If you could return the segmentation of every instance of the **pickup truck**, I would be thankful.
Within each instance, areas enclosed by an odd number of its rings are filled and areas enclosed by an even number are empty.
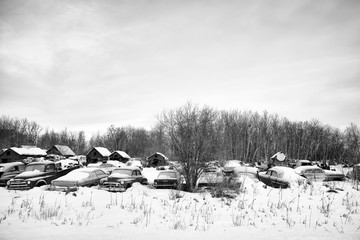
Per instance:
[[[8,190],[27,190],[32,188],[50,184],[52,180],[56,179],[62,176],[79,167],[80,166],[76,166],[69,168],[63,170],[60,164],[55,162],[49,161],[43,161],[41,162],[33,162],[27,165],[24,172],[17,175],[13,178],[8,181],[7,186]]]

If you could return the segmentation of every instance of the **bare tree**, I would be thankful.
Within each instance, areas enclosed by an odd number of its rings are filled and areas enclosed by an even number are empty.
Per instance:
[[[216,137],[216,130],[215,125],[217,114],[215,111],[208,107],[199,108],[199,107],[188,102],[186,105],[175,110],[165,111],[162,115],[159,120],[170,140],[171,148],[175,156],[178,157],[180,163],[186,179],[186,189],[190,191],[194,190],[198,178],[207,162],[211,160],[216,148],[214,144]]]

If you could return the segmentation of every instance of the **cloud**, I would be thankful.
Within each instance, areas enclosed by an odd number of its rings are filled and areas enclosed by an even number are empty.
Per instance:
[[[145,124],[149,126],[155,120],[154,116],[165,108],[179,107],[188,100],[222,109],[248,109],[256,111],[268,110],[290,118],[303,120],[315,118],[338,125],[348,121],[360,121],[360,113],[355,108],[349,111],[343,106],[354,106],[359,99],[359,65],[360,19],[358,15],[360,4],[356,1],[256,1],[111,1],[49,1],[31,0],[21,4],[16,0],[5,0],[0,2],[0,80],[3,86],[0,91],[0,107],[5,114],[26,116],[45,125],[61,127],[102,126],[109,124]]]

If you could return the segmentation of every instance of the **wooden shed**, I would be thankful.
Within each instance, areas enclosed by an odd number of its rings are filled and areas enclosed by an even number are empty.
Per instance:
[[[100,162],[105,160],[109,160],[111,153],[107,148],[101,147],[93,147],[86,156],[87,163],[93,163]]]
[[[159,152],[155,152],[155,153],[151,155],[146,158],[148,168],[149,167],[154,167],[163,166],[168,164],[168,158],[163,154]]]
[[[35,158],[46,157],[46,151],[40,148],[34,147],[11,147],[3,152],[0,156],[0,162],[3,163],[14,162],[19,161],[26,162],[25,160],[29,158]]]
[[[118,150],[111,153],[110,158],[111,160],[115,160],[119,161],[123,163],[126,163],[130,158],[130,157],[127,153],[123,151],[118,151]]]
[[[70,147],[63,145],[55,145],[48,150],[47,149],[47,154],[49,155],[51,154],[63,156],[67,158],[76,155]]]

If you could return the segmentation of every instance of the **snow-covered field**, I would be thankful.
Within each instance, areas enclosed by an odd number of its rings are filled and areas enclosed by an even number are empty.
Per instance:
[[[10,191],[0,187],[0,239],[49,239],[53,240],[86,239],[156,239],[160,240],[179,239],[316,239],[360,239],[360,191],[354,190],[352,182],[331,182],[327,187],[320,183],[310,185],[298,186],[291,189],[282,189],[264,188],[262,183],[255,183],[247,179],[244,190],[234,199],[212,198],[209,193],[188,193],[166,189],[158,190],[137,184],[123,193],[112,193],[94,188],[82,188],[74,193],[55,192],[47,191],[45,187],[37,188],[27,191]],[[157,173],[155,169],[144,169],[144,175],[152,182]]]

